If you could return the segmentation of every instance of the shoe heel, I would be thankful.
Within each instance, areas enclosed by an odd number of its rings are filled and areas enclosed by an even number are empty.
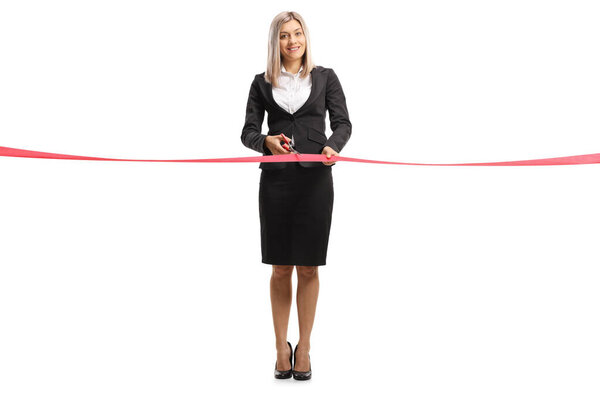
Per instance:
[[[277,370],[277,360],[275,364],[274,375],[275,379],[288,379],[292,377],[292,371],[293,365],[292,363],[293,355],[291,343],[288,341],[287,343],[290,349],[290,364],[292,367],[288,370],[282,370],[284,371]]]
[[[296,371],[294,368],[295,366],[297,345],[296,344],[294,351],[294,365],[292,368],[292,374],[294,379],[297,380],[307,380],[311,379],[312,375],[312,370],[310,360],[310,354],[309,357],[309,370],[307,371]]]

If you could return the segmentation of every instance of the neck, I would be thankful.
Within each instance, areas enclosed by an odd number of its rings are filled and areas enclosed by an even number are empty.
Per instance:
[[[287,72],[294,74],[298,73],[299,70],[302,65],[302,60],[298,60],[296,61],[284,61],[283,64]]]

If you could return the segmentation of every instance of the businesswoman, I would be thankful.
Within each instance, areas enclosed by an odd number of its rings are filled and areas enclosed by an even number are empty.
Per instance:
[[[326,264],[326,260],[334,198],[331,161],[315,162],[286,162],[260,163],[259,210],[261,237],[262,263],[272,265],[270,292],[276,341],[277,357],[274,374],[276,378],[310,379],[312,375],[309,352],[310,348],[310,337],[314,320],[319,289],[318,266]],[[314,65],[311,55],[309,32],[303,19],[297,12],[283,12],[275,16],[270,26],[266,72],[255,75],[250,89],[241,141],[247,147],[265,155],[289,154],[293,152],[337,156],[350,138],[352,128],[342,87],[333,69]],[[297,307],[299,322],[299,340],[294,350],[286,337],[292,300],[292,274],[295,265],[297,274]],[[325,134],[325,115],[328,110],[332,133],[329,138]],[[267,111],[269,131],[266,135],[261,133],[265,110]]]

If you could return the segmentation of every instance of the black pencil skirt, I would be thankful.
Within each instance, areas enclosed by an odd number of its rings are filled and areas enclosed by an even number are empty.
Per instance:
[[[326,261],[334,198],[332,167],[322,167],[307,168],[291,161],[285,168],[273,170],[262,170],[260,178],[259,195],[259,210],[261,234],[262,263],[274,265],[288,265],[311,266],[325,265]]]

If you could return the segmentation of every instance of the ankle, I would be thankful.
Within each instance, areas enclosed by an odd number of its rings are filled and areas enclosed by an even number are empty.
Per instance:
[[[310,350],[310,343],[298,343],[296,349],[297,352],[309,352]]]
[[[285,352],[289,351],[289,346],[287,342],[282,342],[284,343],[276,343],[276,348],[278,352]]]

